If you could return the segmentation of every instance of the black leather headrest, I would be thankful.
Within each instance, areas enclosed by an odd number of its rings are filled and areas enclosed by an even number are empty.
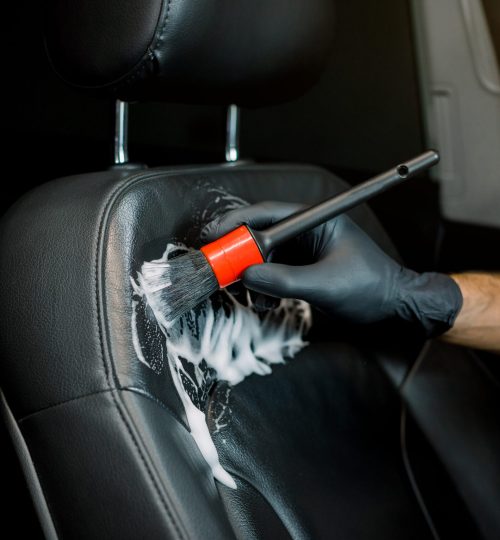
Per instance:
[[[78,0],[48,0],[47,5],[45,30],[47,50],[54,68],[67,82],[80,87],[97,90],[127,101],[157,100],[193,103],[232,103],[254,105],[283,101],[304,92],[319,76],[329,51],[333,30],[333,0]]]

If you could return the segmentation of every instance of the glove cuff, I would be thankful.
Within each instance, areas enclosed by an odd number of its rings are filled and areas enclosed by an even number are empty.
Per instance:
[[[399,290],[399,306],[396,313],[405,320],[419,324],[428,339],[444,333],[452,327],[463,304],[463,296],[457,283],[448,275],[430,272],[419,274],[410,270],[406,270],[402,279],[403,283]]]

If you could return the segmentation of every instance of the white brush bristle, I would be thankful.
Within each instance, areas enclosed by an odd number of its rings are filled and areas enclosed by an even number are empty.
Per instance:
[[[138,280],[148,302],[156,316],[170,323],[186,312],[192,309],[205,300],[219,289],[219,285],[211,267],[201,251],[191,251],[167,261],[154,261],[144,263],[138,276]]]

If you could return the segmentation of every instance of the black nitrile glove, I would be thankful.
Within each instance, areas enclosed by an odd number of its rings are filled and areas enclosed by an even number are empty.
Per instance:
[[[402,266],[384,253],[366,233],[347,216],[342,215],[300,236],[275,250],[271,258],[273,262],[251,266],[245,271],[242,282],[250,289],[266,295],[302,299],[330,315],[355,323],[372,323],[396,316],[419,324],[427,336],[436,336],[448,330],[453,324],[462,304],[462,294],[456,282],[447,275],[436,273],[419,274]],[[263,229],[300,209],[301,205],[277,202],[264,202],[232,211],[209,223],[202,232],[203,241],[213,241],[244,223],[256,230]]]

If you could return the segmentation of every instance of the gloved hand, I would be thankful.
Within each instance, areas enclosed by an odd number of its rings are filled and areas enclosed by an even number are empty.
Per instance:
[[[242,280],[246,287],[265,295],[303,299],[329,315],[351,322],[360,323],[371,323],[396,316],[419,324],[428,337],[438,335],[451,327],[462,305],[461,291],[455,281],[447,275],[436,273],[419,274],[402,266],[382,251],[372,239],[355,223],[348,216],[342,215],[300,236],[275,250],[271,256],[272,262],[251,266],[245,271]],[[208,224],[202,232],[202,241],[213,241],[244,223],[254,230],[263,229],[300,209],[301,205],[277,202],[264,202],[229,212]]]

